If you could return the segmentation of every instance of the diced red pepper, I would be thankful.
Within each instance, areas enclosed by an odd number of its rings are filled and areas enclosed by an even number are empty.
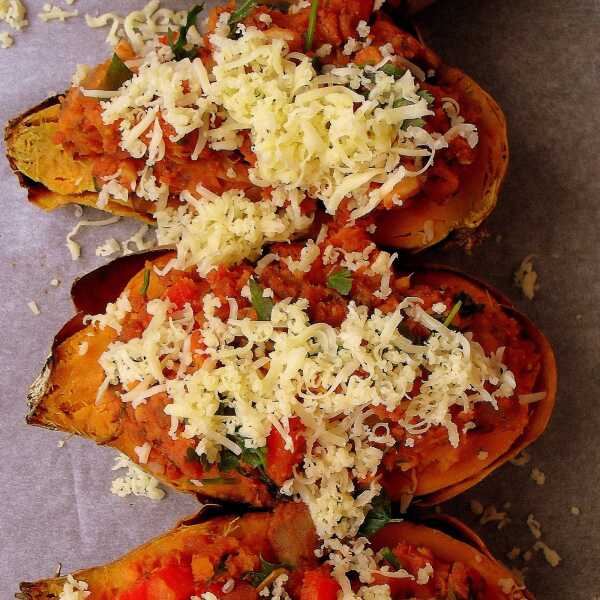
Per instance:
[[[336,600],[340,586],[326,569],[320,569],[305,572],[301,590],[300,600]]]
[[[275,428],[272,428],[267,440],[267,458],[266,471],[268,476],[278,485],[282,485],[284,482],[292,477],[293,467],[300,463],[305,453],[306,443],[303,433],[305,429],[303,424],[299,418],[295,417],[289,420],[289,432],[293,445],[293,450],[288,450],[285,445],[285,440]]]
[[[186,303],[191,304],[193,309],[200,308],[200,302],[202,294],[201,286],[190,278],[188,277],[180,277],[166,292],[166,296],[172,303],[176,305],[177,309],[182,309]]]
[[[170,565],[155,571],[139,583],[133,588],[118,595],[118,600],[155,600],[159,598],[162,600],[189,600],[190,596],[194,593],[194,586],[191,568],[189,565]]]

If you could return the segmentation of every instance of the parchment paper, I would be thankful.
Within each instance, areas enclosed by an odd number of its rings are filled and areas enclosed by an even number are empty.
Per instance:
[[[600,393],[599,335],[600,257],[598,229],[600,218],[598,83],[600,9],[597,1],[493,1],[441,0],[418,18],[427,41],[451,63],[459,66],[492,92],[506,111],[510,126],[511,168],[498,208],[487,224],[492,236],[469,256],[457,251],[430,251],[431,260],[452,263],[486,279],[510,294],[550,337],[558,354],[560,391],[556,411],[547,433],[534,445],[532,462],[524,467],[508,465],[469,492],[442,508],[476,526],[498,558],[515,546],[527,550],[535,541],[524,522],[531,512],[542,524],[543,540],[562,555],[562,564],[553,570],[539,555],[528,563],[527,583],[540,600],[590,600],[600,597],[599,465]],[[94,248],[108,237],[126,238],[139,226],[127,220],[108,228],[82,231],[83,257],[73,263],[65,246],[65,235],[76,222],[72,208],[46,214],[28,204],[6,162],[0,158],[1,243],[0,284],[0,378],[2,419],[0,429],[0,598],[11,598],[20,581],[50,576],[60,561],[64,572],[109,561],[164,530],[197,508],[193,498],[171,491],[161,503],[144,498],[121,499],[109,493],[113,452],[74,438],[58,449],[60,434],[24,425],[26,389],[43,363],[53,335],[72,312],[68,292],[72,279],[107,260],[95,257]],[[107,55],[103,31],[90,31],[80,17],[69,22],[44,24],[37,18],[43,0],[27,0],[31,26],[16,37],[15,47],[0,51],[0,118],[2,122],[67,86],[76,63],[95,63]],[[533,303],[522,298],[511,282],[512,272],[524,256],[534,253],[541,287]],[[494,525],[478,525],[466,505],[473,498],[500,508],[509,501],[512,522],[499,532]],[[143,2],[80,0],[74,5],[81,13],[114,10],[122,14]],[[538,487],[529,476],[533,465],[545,472],[546,484]],[[34,299],[43,311],[35,317],[26,305]],[[49,285],[55,276],[62,282],[58,289]],[[570,513],[571,505],[581,508],[579,517]],[[88,209],[85,214],[98,219],[102,214]]]

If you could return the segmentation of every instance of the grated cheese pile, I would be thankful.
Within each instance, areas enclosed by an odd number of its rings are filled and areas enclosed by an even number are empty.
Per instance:
[[[248,448],[264,448],[272,426],[278,429],[290,447],[289,419],[299,417],[306,428],[307,451],[301,467],[282,487],[282,492],[307,503],[321,539],[354,537],[382,486],[373,479],[365,489],[356,488],[356,480],[375,475],[386,449],[396,444],[386,423],[371,423],[372,406],[382,405],[391,412],[402,404],[406,408],[398,423],[411,435],[420,435],[436,425],[446,427],[451,445],[457,447],[460,435],[449,410],[456,405],[469,411],[475,402],[488,402],[495,406],[497,398],[513,395],[515,383],[512,373],[502,364],[502,349],[492,356],[486,356],[481,346],[462,333],[452,331],[422,310],[418,298],[406,298],[390,315],[350,303],[347,316],[338,330],[324,323],[309,323],[307,300],[284,300],[275,304],[269,322],[238,318],[236,300],[228,299],[231,314],[226,322],[214,315],[221,302],[211,293],[204,297],[203,315],[195,315],[189,305],[170,316],[173,306],[167,300],[153,299],[146,305],[151,321],[141,337],[112,343],[99,359],[106,376],[104,387],[120,384],[133,391],[122,395],[122,400],[140,403],[155,393],[166,392],[171,400],[164,412],[171,417],[171,436],[197,439],[196,452],[215,463],[223,447],[239,455],[242,448],[230,438],[234,434],[241,436]],[[202,320],[201,337],[206,346],[203,366],[188,374],[192,359],[190,336],[196,320]],[[432,333],[424,344],[416,344],[398,332],[398,326],[407,318],[415,319]],[[424,379],[418,394],[408,396],[417,377]],[[130,303],[124,296],[111,309],[113,325],[117,304],[124,308]],[[233,409],[233,416],[221,416],[221,404]],[[176,371],[176,378],[166,377],[167,371]]]
[[[229,265],[237,263],[246,258],[253,260],[258,258],[264,245],[268,243],[290,240],[299,232],[307,229],[313,219],[301,214],[300,205],[304,197],[301,193],[289,194],[289,198],[281,198],[281,202],[265,200],[254,202],[250,200],[239,190],[230,190],[219,196],[199,186],[198,190],[199,200],[187,192],[181,194],[185,202],[177,208],[168,208],[156,212],[158,244],[163,245],[176,245],[177,255],[165,268],[164,272],[172,268],[183,270],[195,265],[201,275],[205,275],[218,264]]]
[[[15,30],[20,31],[28,25],[27,12],[25,7],[21,0],[0,0],[0,21],[2,21]]]
[[[119,454],[115,459],[113,470],[127,469],[127,473],[123,476],[114,479],[111,486],[111,493],[121,497],[125,497],[132,494],[136,496],[145,496],[154,500],[160,500],[165,496],[165,492],[159,486],[159,481],[142,470],[125,455]],[[147,452],[150,449],[142,448],[139,453],[145,455],[147,460]],[[139,462],[146,462],[141,460]]]
[[[84,581],[75,580],[72,575],[68,574],[62,590],[57,600],[84,600],[92,594],[88,589],[88,584]]]
[[[329,213],[334,214],[344,197],[352,198],[353,218],[363,217],[388,197],[400,204],[402,191],[418,189],[418,177],[432,165],[435,152],[446,147],[453,137],[462,134],[471,146],[477,144],[477,129],[458,115],[457,102],[446,102],[454,126],[445,134],[426,132],[422,118],[433,114],[410,68],[398,79],[380,70],[395,57],[388,55],[377,65],[333,67],[318,76],[308,55],[289,52],[284,32],[267,34],[255,28],[240,26],[241,36],[230,40],[226,20],[229,14],[223,13],[216,31],[210,37],[215,64],[209,72],[200,58],[172,61],[172,51],[165,45],[151,46],[133,66],[138,72],[117,91],[83,90],[86,95],[104,99],[102,117],[105,124],[120,123],[121,147],[135,158],[145,158],[149,169],[164,156],[164,141],[159,116],[174,129],[170,141],[176,141],[193,132],[198,132],[198,144],[191,158],[195,160],[206,145],[215,150],[234,150],[243,144],[242,132],[248,132],[257,161],[250,173],[251,182],[261,187],[282,187],[288,191],[300,189],[321,200]],[[414,161],[416,167],[408,169],[400,163],[407,158]],[[163,200],[168,191],[161,188],[158,196]]]

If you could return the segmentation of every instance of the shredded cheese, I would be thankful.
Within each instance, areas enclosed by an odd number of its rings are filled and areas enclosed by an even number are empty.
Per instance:
[[[132,494],[136,496],[145,496],[154,500],[160,500],[165,496],[165,492],[159,486],[159,481],[155,478],[143,471],[125,455],[119,454],[115,459],[113,470],[127,469],[127,473],[123,476],[115,478],[111,485],[111,493],[121,497],[125,497]],[[143,451],[145,456],[145,448]]]
[[[40,314],[40,310],[36,302],[34,301],[30,301],[27,305],[32,313],[37,316],[38,315]]]
[[[57,20],[63,22],[70,18],[77,16],[79,14],[77,10],[69,11],[63,9],[58,6],[47,3],[43,5],[42,12],[37,15],[43,21],[48,22],[52,20]]]
[[[75,235],[77,235],[82,227],[99,227],[109,225],[118,222],[121,218],[117,216],[113,216],[105,219],[97,220],[83,220],[79,221],[67,235],[66,238],[66,244],[71,256],[72,260],[79,260],[81,253],[81,246],[73,239]]]
[[[11,47],[14,43],[14,38],[7,32],[0,32],[0,47],[3,49],[7,49]]]
[[[538,281],[538,275],[534,268],[533,261],[533,255],[529,255],[524,258],[514,275],[515,284],[520,288],[527,299],[532,300],[539,286]]]
[[[20,31],[28,25],[27,14],[25,6],[21,0],[0,0],[0,21],[6,22],[9,26],[15,30]]]
[[[92,594],[88,589],[88,584],[84,581],[75,580],[73,576],[69,574],[67,577],[59,596],[58,595],[58,600],[84,600]]]

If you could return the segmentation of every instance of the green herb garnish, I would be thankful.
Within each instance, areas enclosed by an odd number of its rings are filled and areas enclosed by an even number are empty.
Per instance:
[[[410,119],[404,120],[402,124],[401,129],[405,131],[410,127],[412,126],[417,127],[423,127],[424,124],[425,126],[425,121],[423,119],[419,118],[414,118],[416,119]]]
[[[399,570],[401,567],[401,565],[397,558],[389,547],[385,547],[380,550],[380,555],[396,569]]]
[[[188,447],[186,453],[186,459],[190,462],[197,462],[201,464],[204,469],[209,469],[210,465],[205,455],[199,455],[193,447]]]
[[[412,105],[413,103],[406,99],[402,98],[394,101],[393,105],[393,108],[397,108]]]
[[[99,87],[99,89],[110,91],[118,90],[124,83],[133,77],[133,73],[125,64],[115,52],[105,75],[104,80]]]
[[[229,18],[228,23],[230,30],[230,37],[234,37],[236,34],[236,25],[242,21],[246,18],[257,3],[257,0],[244,0],[240,6],[233,12],[231,14]]]
[[[213,478],[204,478],[199,480],[204,484],[226,484],[228,485],[237,483],[239,479],[231,478],[215,477]]]
[[[251,297],[251,302],[257,314],[258,320],[263,321],[270,321],[273,304],[272,300],[263,296],[263,288],[252,278],[248,281]]]
[[[389,523],[402,521],[402,519],[396,519],[391,517],[391,502],[388,496],[383,492],[375,498],[371,504],[372,508],[367,514],[364,521],[359,530],[360,534],[368,537],[374,534]]]
[[[251,584],[255,588],[259,586],[271,573],[277,569],[286,568],[290,569],[289,565],[283,564],[271,563],[267,561],[260,555],[260,571],[250,571],[242,577]]]
[[[461,308],[462,304],[462,300],[458,300],[453,306],[448,315],[443,323],[444,326],[449,327],[456,316],[459,312]]]
[[[311,0],[311,5],[308,24],[307,30],[305,36],[305,51],[311,51],[313,44],[315,31],[318,11],[319,0]]]
[[[453,299],[455,303],[456,302],[461,301],[462,303],[460,310],[461,316],[468,317],[473,315],[484,310],[485,307],[484,304],[476,303],[470,295],[463,291],[461,292],[455,295]]]
[[[198,14],[204,9],[204,4],[196,5],[188,12],[185,24],[180,27],[177,39],[175,42],[173,32],[169,31],[167,35],[169,45],[176,61],[182,60],[186,58],[192,59],[197,56],[197,47],[193,47],[189,50],[184,49],[187,43],[187,34],[190,28],[195,25]]]
[[[406,73],[406,69],[398,67],[393,64],[388,62],[379,69],[386,74],[393,77],[398,78],[402,77]]]
[[[143,282],[141,287],[140,288],[140,295],[145,296],[147,292],[149,286],[150,278],[150,272],[149,268],[144,270]]]
[[[417,93],[418,96],[425,99],[428,105],[433,103],[435,99],[435,98],[429,91],[425,90],[419,90]]]
[[[219,467],[219,471],[224,472],[224,473],[236,470],[239,465],[239,457],[229,450],[227,449],[223,449],[220,454]]]
[[[350,293],[352,286],[352,277],[351,272],[347,269],[341,269],[341,270],[331,273],[327,279],[327,287],[334,289],[343,295],[347,295]]]

